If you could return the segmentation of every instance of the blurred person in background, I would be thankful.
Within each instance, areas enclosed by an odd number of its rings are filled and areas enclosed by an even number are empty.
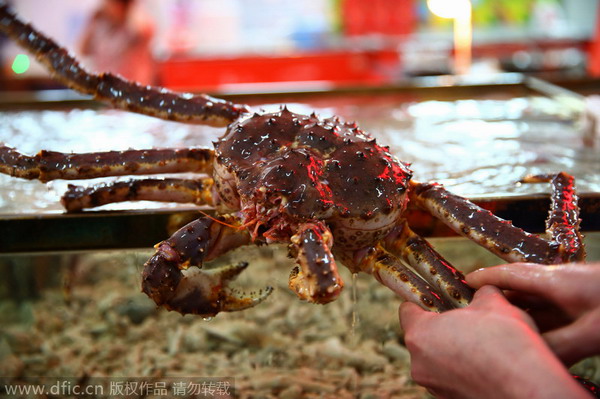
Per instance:
[[[6,47],[10,40],[4,33],[0,33],[0,90],[3,90],[7,88],[7,75],[10,68],[8,58],[6,54]],[[7,5],[12,7],[12,0],[4,0]]]
[[[148,17],[140,14],[135,5],[135,0],[102,0],[101,5],[92,16],[88,25],[84,30],[80,46],[80,53],[84,58],[85,64],[97,72],[110,72],[145,85],[156,83],[156,69],[150,46],[154,31],[154,27]]]

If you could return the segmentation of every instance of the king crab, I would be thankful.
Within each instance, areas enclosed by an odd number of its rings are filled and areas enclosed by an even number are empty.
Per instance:
[[[409,227],[403,215],[409,201],[439,218],[450,227],[509,262],[520,261],[550,264],[584,259],[585,253],[579,229],[578,210],[573,178],[565,173],[527,177],[525,182],[552,182],[552,207],[547,222],[548,240],[528,233],[436,184],[413,181],[411,170],[354,123],[296,114],[284,107],[277,112],[252,114],[248,107],[203,95],[179,94],[159,88],[141,86],[111,74],[94,74],[85,70],[67,51],[20,19],[5,5],[0,4],[0,29],[30,51],[65,85],[122,109],[170,120],[227,127],[226,133],[214,143],[214,148],[132,150],[79,154],[42,151],[31,157],[0,144],[0,173],[45,182],[55,179],[85,179],[97,177],[191,172],[201,175],[196,179],[144,179],[98,185],[86,188],[71,185],[61,201],[69,213],[109,203],[133,200],[166,201],[212,205],[219,211],[220,217],[199,217],[156,246],[156,253],[144,264],[142,290],[158,304],[177,312],[213,316],[222,311],[237,311],[257,305],[271,293],[271,287],[247,295],[228,288],[228,283],[248,265],[244,263],[210,270],[201,269],[202,264],[240,246],[251,244],[289,243],[289,253],[298,263],[289,277],[289,286],[301,299],[322,304],[335,300],[343,288],[336,260],[355,272],[367,272],[402,297],[431,310],[441,311],[468,304],[473,294],[460,273]]]

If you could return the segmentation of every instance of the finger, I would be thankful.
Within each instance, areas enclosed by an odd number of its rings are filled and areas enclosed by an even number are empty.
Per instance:
[[[541,265],[526,263],[513,263],[477,270],[471,273],[466,276],[467,283],[474,288],[479,288],[485,285],[493,285],[503,289],[508,289],[520,291],[531,292],[540,289],[541,285],[537,283],[541,279],[547,278],[546,273],[549,267]]]
[[[426,311],[419,306],[411,302],[403,302],[399,309],[399,315],[401,328],[406,331],[406,329],[411,327],[413,325],[419,320],[423,319],[429,315],[434,313]]]
[[[565,275],[558,270],[561,266],[550,266],[527,263],[513,263],[475,271],[466,276],[467,283],[473,287],[478,288],[484,285],[493,285],[504,290],[511,290],[534,295],[547,299],[555,303],[559,302],[562,294],[562,289],[560,275]]]
[[[478,270],[466,276],[467,282],[475,288],[488,284],[494,285],[502,289],[512,290],[539,296],[565,309],[570,315],[575,315],[586,309],[593,307],[598,300],[598,296],[589,293],[595,293],[600,271],[599,265],[589,264],[544,265],[525,263],[515,263]]]
[[[600,308],[585,315],[571,324],[564,327],[547,332],[543,336],[547,343],[561,360],[567,365],[571,365],[582,359],[595,355],[600,351],[600,334],[598,334],[600,327]]]
[[[470,308],[475,310],[489,312],[497,314],[512,315],[513,318],[518,319],[525,323],[534,330],[538,330],[533,319],[520,309],[512,305],[505,296],[503,292],[494,286],[487,285],[482,287],[476,292]]]
[[[546,299],[531,294],[514,291],[503,291],[504,295],[511,304],[521,309],[529,315],[535,322],[539,330],[544,332],[562,327],[572,322],[573,318],[566,313],[562,308],[551,302]]]
[[[486,285],[477,290],[470,306],[476,308],[495,308],[501,304],[509,304],[508,301],[500,290],[494,286],[490,285]]]

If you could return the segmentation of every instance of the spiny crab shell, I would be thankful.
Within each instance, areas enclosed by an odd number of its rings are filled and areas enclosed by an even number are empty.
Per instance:
[[[361,248],[379,240],[390,230],[406,208],[407,200],[407,185],[412,175],[408,166],[391,155],[388,147],[379,146],[373,138],[357,127],[356,123],[342,122],[336,117],[321,119],[314,115],[308,116],[297,114],[283,108],[278,112],[253,115],[232,123],[224,136],[215,143],[215,185],[222,202],[231,210],[242,210],[246,224],[255,228],[255,238],[259,232],[270,241],[287,241],[299,223],[311,220],[324,220],[330,227],[335,238],[336,246],[351,249]]]

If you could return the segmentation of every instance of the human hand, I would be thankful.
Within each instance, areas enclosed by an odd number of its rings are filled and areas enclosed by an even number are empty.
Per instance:
[[[535,323],[525,312],[510,304],[496,287],[486,286],[477,291],[472,302],[468,307],[440,313],[429,312],[412,303],[404,302],[400,308],[400,321],[405,333],[405,343],[411,355],[411,369],[413,379],[439,398],[524,398],[561,397],[578,398],[588,397],[586,392],[574,380],[538,334]]]
[[[600,354],[600,296],[598,292],[600,285],[600,263],[555,265],[521,264],[515,263],[478,270],[466,276],[467,283],[476,289],[486,285],[493,285],[501,289],[508,290],[507,294],[518,307],[526,308],[540,329],[544,331],[543,336],[550,347],[565,364],[570,365],[589,356]]]

